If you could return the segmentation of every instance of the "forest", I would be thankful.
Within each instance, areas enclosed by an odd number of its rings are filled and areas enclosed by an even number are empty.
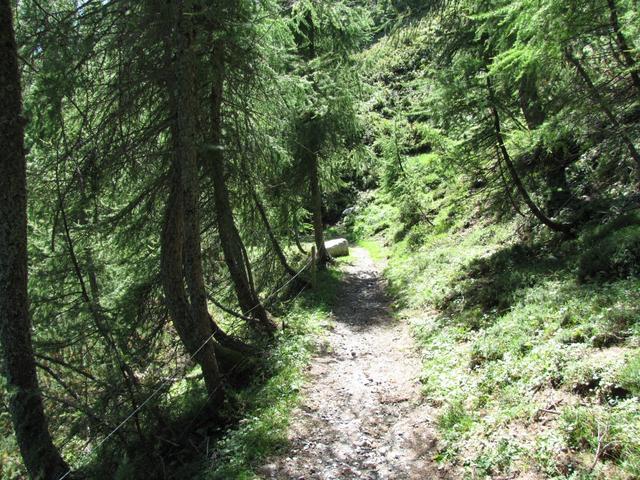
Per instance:
[[[640,479],[640,3],[633,0],[0,0],[0,480],[157,479],[368,479],[516,479]]]

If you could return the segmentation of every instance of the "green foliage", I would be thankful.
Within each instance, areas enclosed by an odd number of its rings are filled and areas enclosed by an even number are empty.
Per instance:
[[[310,335],[317,333],[318,327],[324,316],[324,312],[295,307],[284,320],[287,325],[287,333],[283,334],[278,347],[271,352],[267,363],[268,379],[238,393],[232,401],[235,410],[231,414],[241,418],[240,425],[230,430],[214,447],[216,453],[213,470],[208,469],[199,478],[223,479],[234,478],[255,478],[253,471],[268,456],[287,447],[286,434],[292,409],[297,404],[299,392],[304,380],[303,367],[307,364],[313,345],[313,339]]]
[[[228,411],[210,424],[225,427],[206,437],[218,441],[213,478],[250,478],[262,457],[280,449],[316,328],[306,323],[320,320],[339,286],[335,273],[322,278],[321,289],[289,305],[285,295],[269,296],[283,284],[283,267],[274,258],[273,237],[300,267],[306,260],[292,255],[297,237],[309,231],[308,156],[317,157],[328,220],[335,221],[344,207],[358,205],[340,226],[380,259],[388,257],[389,290],[406,317],[419,316],[414,331],[425,349],[423,385],[427,398],[442,409],[438,424],[446,439],[440,457],[444,462],[466,454],[465,469],[491,477],[536,467],[552,477],[563,469],[557,457],[563,447],[594,454],[603,424],[614,446],[591,473],[583,458],[576,459],[567,477],[639,476],[637,416],[638,379],[640,220],[636,214],[638,167],[632,157],[640,139],[638,57],[640,14],[635,0],[342,1],[218,1],[201,5],[193,20],[195,149],[204,168],[211,148],[224,152],[229,196],[257,289],[289,325],[265,359],[264,369],[230,389]],[[54,439],[74,465],[83,464],[86,445],[95,445],[167,378],[181,378],[93,456],[94,469],[123,479],[158,468],[157,458],[168,459],[176,477],[187,478],[210,468],[199,459],[180,462],[185,449],[158,443],[150,454],[140,436],[162,430],[158,416],[181,427],[192,418],[204,402],[200,380],[170,327],[160,284],[160,242],[173,156],[171,92],[173,61],[170,2],[88,2],[24,0],[16,3],[28,152],[30,293],[36,357]],[[215,193],[206,178],[199,179],[200,238],[206,291],[217,301],[233,309],[237,304],[222,257],[212,204]],[[548,218],[573,224],[574,239],[561,238],[540,227],[506,167],[504,152],[496,148],[498,132],[530,199]],[[540,392],[560,395],[568,404],[560,419],[514,439],[504,437],[511,426],[525,427],[551,399],[535,397]],[[6,413],[0,412],[2,478],[24,476]],[[218,62],[225,64],[221,138],[211,145],[211,86],[220,73]],[[246,341],[254,342],[245,323],[212,308],[214,320]],[[264,203],[268,225],[256,214],[253,193]]]
[[[640,398],[640,355],[636,354],[631,355],[621,371],[619,372],[618,381],[621,386],[626,389],[636,398]]]
[[[473,421],[472,417],[469,415],[468,410],[462,401],[456,401],[449,404],[444,411],[438,418],[438,427],[447,432],[447,435],[459,435],[467,431],[471,428]]]
[[[292,411],[298,402],[300,390],[305,380],[304,369],[315,346],[321,327],[326,326],[331,306],[335,300],[340,285],[338,272],[330,270],[319,274],[319,289],[307,293],[295,302],[286,317],[282,319],[287,328],[280,336],[278,346],[270,354],[265,368],[267,376],[266,381],[260,381],[237,394],[233,400],[234,410],[231,414],[241,419],[238,426],[229,430],[215,445],[214,469],[207,467],[199,477],[204,479],[255,478],[254,471],[267,456],[281,451],[287,447],[286,435]]]
[[[570,423],[575,431],[570,436],[563,422],[552,422],[538,431],[540,409],[546,409],[561,397],[557,412],[564,412],[564,402],[589,401],[584,410],[588,415],[610,415],[609,436],[617,447],[602,458],[596,472],[607,472],[620,478],[634,474],[638,458],[635,447],[640,437],[633,428],[622,434],[624,421],[636,425],[637,360],[639,285],[637,277],[608,281],[602,278],[587,283],[579,282],[578,273],[587,238],[608,238],[627,226],[589,229],[582,238],[560,244],[520,242],[515,232],[519,223],[493,224],[473,221],[474,209],[469,206],[460,213],[461,220],[443,236],[436,227],[415,226],[409,231],[422,230],[421,240],[415,246],[405,239],[393,245],[393,234],[400,224],[400,216],[392,217],[379,242],[387,242],[388,265],[385,274],[402,315],[413,321],[415,335],[423,349],[423,384],[425,399],[438,409],[438,427],[443,439],[438,457],[441,462],[455,462],[484,475],[503,475],[520,470],[537,468],[557,474],[564,464],[560,453],[563,448],[579,449],[571,458],[572,469],[586,476],[590,464],[580,456],[582,451],[594,456],[597,434],[590,419],[574,418]],[[377,221],[372,211],[390,200],[384,192],[377,192],[358,210],[352,225],[361,232],[370,232]],[[456,197],[457,192],[445,193],[444,204]],[[552,421],[557,415],[546,414]]]
[[[640,275],[640,227],[637,217],[624,217],[597,229],[593,234],[584,236],[586,247],[579,264],[578,275],[581,281],[591,280],[599,278],[609,279],[614,278],[623,278]]]

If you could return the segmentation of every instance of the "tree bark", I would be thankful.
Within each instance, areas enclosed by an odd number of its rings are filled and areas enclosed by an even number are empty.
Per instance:
[[[31,333],[31,323],[29,314],[27,284],[26,166],[24,146],[24,119],[22,115],[21,91],[11,5],[10,0],[0,0],[0,149],[1,153],[0,160],[0,335],[10,412],[18,444],[28,473],[32,479],[56,480],[67,473],[69,469],[54,445],[48,428],[36,372]]]
[[[180,187],[176,178],[178,174],[172,173],[173,180],[170,193],[166,208],[165,217],[161,239],[161,279],[166,303],[174,326],[183,344],[201,367],[208,392],[219,398],[221,380],[216,358],[213,339],[209,340],[203,348],[198,351],[205,341],[213,332],[210,326],[198,325],[192,314],[190,305],[184,285],[183,268],[184,224]]]
[[[494,93],[490,78],[487,75],[487,87],[489,95],[490,106],[494,120],[494,129],[498,146],[508,170],[516,187],[532,214],[543,224],[555,231],[567,234],[572,234],[572,226],[567,224],[556,222],[545,215],[539,208],[531,198],[520,178],[507,150],[502,134],[499,114],[496,106],[496,102]]]
[[[172,81],[169,86],[170,105],[173,121],[171,126],[173,150],[172,169],[170,181],[170,188],[161,240],[161,277],[167,305],[177,332],[188,351],[201,367],[210,400],[215,405],[220,405],[223,398],[222,381],[215,353],[215,342],[206,303],[202,273],[198,203],[198,179],[195,122],[197,111],[195,103],[195,61],[193,49],[193,27],[191,21],[193,10],[191,2],[173,1],[173,36],[170,44],[175,54],[175,62],[171,65]],[[190,297],[184,287],[185,276]]]
[[[214,71],[214,77],[210,97],[210,105],[211,127],[210,138],[212,145],[209,149],[206,170],[212,180],[214,189],[214,206],[219,236],[226,265],[230,274],[239,305],[244,316],[254,319],[252,327],[267,334],[273,333],[277,328],[256,293],[250,273],[250,266],[243,253],[243,244],[235,223],[226,180],[225,160],[222,145],[222,107],[224,80],[224,66],[223,47],[220,42],[215,42],[213,47],[212,60]]]
[[[324,227],[322,213],[322,193],[318,171],[318,157],[315,151],[308,152],[309,184],[311,196],[312,212],[312,220],[314,231],[314,238],[317,250],[318,258],[318,268],[321,270],[325,269],[330,258],[324,243]]]
[[[637,69],[636,61],[633,57],[627,41],[619,23],[618,10],[615,0],[607,0],[610,13],[610,21],[616,40],[619,49],[626,67],[630,70],[629,75],[636,90],[636,94],[640,94],[640,76]]]
[[[317,251],[317,266],[319,270],[325,270],[330,258],[324,244],[324,225],[322,213],[322,188],[319,180],[318,147],[321,143],[318,138],[318,134],[323,130],[316,127],[312,112],[306,112],[300,120],[302,136],[300,140],[301,145],[300,152],[303,161],[308,169],[310,197],[312,212],[312,221],[314,232],[314,240]],[[316,28],[311,10],[309,10],[301,27],[301,31],[307,42],[301,45],[300,52],[307,62],[311,62],[317,57],[316,48]],[[314,90],[318,89],[314,79]]]

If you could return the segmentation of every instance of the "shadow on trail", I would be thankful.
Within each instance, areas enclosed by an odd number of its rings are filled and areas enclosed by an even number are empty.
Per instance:
[[[335,307],[333,311],[336,321],[361,329],[365,329],[375,326],[392,323],[391,312],[389,305],[389,300],[386,294],[384,282],[375,271],[367,270],[358,270],[353,272],[344,272],[340,280]]]
[[[433,461],[438,448],[431,407],[422,401],[420,390],[420,357],[416,351],[406,322],[400,322],[393,317],[383,281],[374,263],[366,251],[354,247],[351,263],[343,262],[336,268],[318,275],[318,289],[331,298],[327,306],[333,314],[333,324],[328,328],[319,351],[309,368],[308,381],[302,392],[302,403],[292,420],[288,436],[289,447],[260,469],[262,478],[284,480],[326,480],[338,478],[348,480],[413,480],[455,478]]]

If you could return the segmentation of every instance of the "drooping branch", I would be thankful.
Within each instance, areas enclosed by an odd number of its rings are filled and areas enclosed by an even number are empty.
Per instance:
[[[569,46],[565,48],[565,57],[569,63],[573,65],[596,103],[605,115],[612,125],[618,132],[629,153],[635,162],[639,175],[640,173],[640,156],[633,142],[629,137],[604,98],[600,93],[583,66],[578,59],[573,54]]]
[[[545,215],[535,203],[524,186],[513,163],[506,147],[502,133],[499,113],[496,105],[496,101],[494,92],[490,77],[487,75],[487,87],[489,94],[490,107],[492,112],[494,123],[494,129],[498,146],[513,182],[528,208],[539,221],[551,229],[555,231],[567,234],[572,234],[572,226],[568,224],[556,222]]]

